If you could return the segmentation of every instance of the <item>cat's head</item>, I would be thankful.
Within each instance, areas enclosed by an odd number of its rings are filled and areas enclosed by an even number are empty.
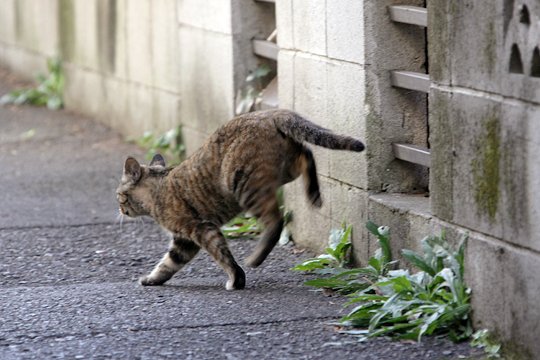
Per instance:
[[[154,195],[156,187],[159,182],[168,171],[165,167],[165,161],[161,155],[156,154],[148,166],[142,165],[132,157],[128,157],[124,164],[123,173],[120,184],[116,191],[116,195],[119,206],[120,214],[132,217],[151,215],[151,211],[154,205]]]

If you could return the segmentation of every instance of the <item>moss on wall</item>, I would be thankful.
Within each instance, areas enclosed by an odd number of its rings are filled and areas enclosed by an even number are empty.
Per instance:
[[[483,136],[478,139],[479,148],[476,156],[472,162],[472,166],[474,182],[474,192],[477,208],[480,213],[489,217],[490,221],[494,221],[497,212],[500,195],[499,189],[500,177],[501,150],[500,127],[500,121],[494,114],[485,118],[483,124],[484,129]]]

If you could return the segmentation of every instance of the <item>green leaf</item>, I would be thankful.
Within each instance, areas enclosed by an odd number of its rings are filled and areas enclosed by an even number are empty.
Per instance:
[[[366,224],[366,228],[367,228],[369,232],[376,236],[379,236],[378,229],[380,227],[371,221],[368,221]]]
[[[401,252],[404,258],[419,269],[427,273],[432,276],[435,276],[436,272],[425,260],[422,256],[411,250],[403,249]]]

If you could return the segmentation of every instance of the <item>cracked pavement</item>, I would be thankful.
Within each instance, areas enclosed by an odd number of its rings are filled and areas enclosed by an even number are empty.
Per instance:
[[[475,355],[466,344],[455,345],[445,340],[430,337],[419,344],[378,339],[360,343],[356,338],[339,334],[329,323],[344,315],[343,298],[325,296],[302,285],[309,276],[291,272],[289,268],[311,255],[288,246],[276,248],[259,269],[246,269],[247,286],[246,290],[229,292],[224,289],[225,275],[203,251],[183,270],[164,286],[147,288],[138,285],[137,278],[150,270],[167,249],[168,238],[151,220],[117,222],[117,208],[114,193],[125,157],[130,154],[142,159],[141,150],[125,142],[117,133],[95,121],[66,111],[50,111],[43,108],[0,106],[0,276],[0,359],[323,359],[450,359]],[[230,240],[231,250],[240,262],[255,244],[252,239]],[[0,68],[0,95],[23,83]],[[33,128],[34,136],[26,136]]]

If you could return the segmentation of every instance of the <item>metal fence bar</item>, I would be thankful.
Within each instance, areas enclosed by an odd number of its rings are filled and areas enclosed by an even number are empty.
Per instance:
[[[406,71],[391,71],[391,80],[392,86],[397,87],[418,91],[429,93],[430,85],[430,79],[429,74],[425,74],[421,73]]]
[[[264,40],[255,40],[257,39],[253,40],[252,39],[253,51],[256,55],[277,61],[279,49],[278,45],[272,42]]]
[[[389,6],[390,16],[391,20],[397,22],[427,27],[427,9],[423,7],[412,6],[402,5],[397,5],[393,6]]]
[[[393,148],[394,156],[399,159],[405,161],[429,167],[431,163],[430,150],[426,148],[414,145],[408,144],[395,143],[392,144]]]
[[[254,1],[261,2],[274,3],[277,1],[275,0],[256,0]]]

